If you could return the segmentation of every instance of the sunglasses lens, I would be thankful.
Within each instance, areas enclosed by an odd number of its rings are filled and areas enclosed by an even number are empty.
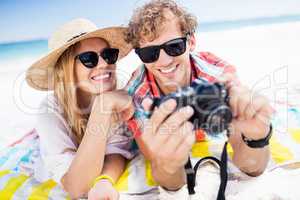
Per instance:
[[[178,38],[167,42],[162,45],[158,46],[152,46],[141,48],[135,49],[135,51],[143,62],[146,63],[151,63],[157,61],[159,57],[161,47],[162,48],[163,48],[166,53],[170,56],[178,56],[183,54],[186,50],[186,39],[185,37],[183,38]]]
[[[164,47],[163,47],[166,53],[171,56],[178,56],[183,54],[186,50],[186,38],[180,38],[173,40],[166,43],[165,43]]]
[[[146,63],[150,63],[154,62],[159,58],[160,48],[159,46],[149,46],[151,47],[147,47],[138,49],[135,50],[138,55],[143,62]]]
[[[118,58],[119,50],[120,49],[112,48],[105,48],[101,53],[101,57],[104,59],[107,64],[115,64]]]
[[[84,66],[88,68],[92,68],[96,66],[97,66],[98,62],[98,56],[96,52],[86,52],[79,54],[78,57],[81,62]]]

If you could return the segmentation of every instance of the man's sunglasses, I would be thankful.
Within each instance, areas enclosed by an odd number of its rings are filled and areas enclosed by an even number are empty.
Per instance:
[[[81,53],[74,58],[76,59],[78,58],[85,67],[89,68],[93,68],[97,66],[98,65],[99,57],[100,56],[102,57],[104,61],[108,64],[115,64],[118,58],[119,50],[120,49],[112,48],[104,48],[98,55],[98,53],[93,51],[89,51]]]
[[[142,48],[136,48],[135,51],[140,58],[144,63],[151,63],[157,61],[159,57],[160,53],[160,49],[163,49],[169,56],[173,56],[173,57],[181,55],[186,51],[186,44],[187,38],[185,37],[180,37],[182,38],[177,38],[164,43],[164,44],[161,45],[149,46]]]

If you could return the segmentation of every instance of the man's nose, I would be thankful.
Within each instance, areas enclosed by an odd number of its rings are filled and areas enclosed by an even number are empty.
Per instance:
[[[173,61],[173,57],[168,55],[162,48],[160,51],[160,54],[158,60],[156,61],[156,65],[160,67],[165,67],[170,65]]]

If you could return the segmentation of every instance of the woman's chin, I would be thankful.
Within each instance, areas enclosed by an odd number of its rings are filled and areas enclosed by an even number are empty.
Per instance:
[[[100,85],[102,86],[98,86],[91,88],[90,93],[95,94],[93,95],[98,95],[104,92],[106,92],[111,91],[115,89],[115,86],[113,85]]]

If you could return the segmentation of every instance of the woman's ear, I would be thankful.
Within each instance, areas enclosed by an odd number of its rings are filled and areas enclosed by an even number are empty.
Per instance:
[[[190,51],[194,51],[196,47],[196,39],[194,34],[191,34],[189,37],[189,41],[188,39]]]

